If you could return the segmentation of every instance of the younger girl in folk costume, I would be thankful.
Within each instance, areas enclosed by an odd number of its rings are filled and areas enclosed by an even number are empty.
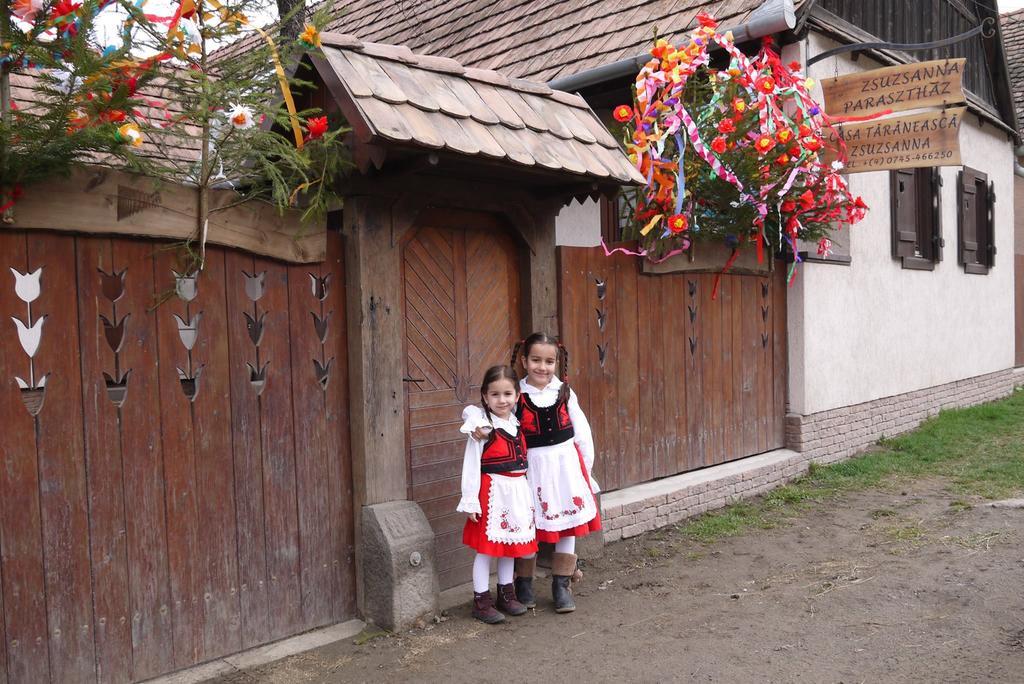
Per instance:
[[[590,426],[575,394],[567,385],[568,352],[555,338],[539,332],[529,336],[513,349],[512,362],[521,361],[527,375],[520,383],[520,396],[515,413],[527,442],[529,467],[528,477],[536,508],[537,540],[554,543],[555,551],[552,561],[552,590],[556,613],[567,613],[576,609],[569,584],[576,572],[575,538],[602,529],[595,493],[601,491],[591,475],[594,458],[594,446]],[[516,588],[520,601],[529,606],[535,605],[532,584],[535,567],[535,555],[516,560]]]
[[[470,436],[465,450],[460,501],[456,510],[469,514],[463,533],[463,542],[477,551],[473,572],[474,598],[473,617],[490,624],[503,622],[505,618],[499,610],[514,615],[522,615],[528,609],[517,600],[513,583],[514,561],[524,556],[535,556],[538,547],[535,538],[534,501],[527,478],[526,442],[518,426],[515,410],[519,396],[517,375],[510,366],[494,366],[487,370],[481,384],[481,406],[469,406],[463,412],[464,424],[460,430]],[[496,556],[498,577],[497,602],[493,602],[489,589],[490,562]]]

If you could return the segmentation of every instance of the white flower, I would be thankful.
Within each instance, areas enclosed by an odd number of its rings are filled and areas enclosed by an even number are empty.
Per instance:
[[[833,170],[837,172],[844,168],[844,164],[840,161],[836,160],[832,162],[831,166]]]
[[[255,123],[252,110],[246,106],[237,104],[233,104],[227,115],[228,119],[233,126],[237,129],[247,129],[253,127]]]

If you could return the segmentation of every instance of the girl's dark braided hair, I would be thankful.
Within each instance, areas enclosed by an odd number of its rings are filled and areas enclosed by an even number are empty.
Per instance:
[[[510,379],[518,396],[519,390],[519,379],[517,374],[513,367],[509,365],[496,365],[489,368],[485,372],[480,388],[481,398],[481,403],[484,413],[493,429],[493,422],[491,418],[490,410],[486,402],[486,393],[489,385],[498,380],[503,379]]]
[[[569,354],[567,349],[558,339],[543,332],[535,332],[514,345],[510,363],[514,367],[520,355],[525,359],[536,344],[550,345],[556,347],[558,354],[558,377],[563,382],[559,390],[558,401],[568,400],[570,388],[568,381],[568,360]]]

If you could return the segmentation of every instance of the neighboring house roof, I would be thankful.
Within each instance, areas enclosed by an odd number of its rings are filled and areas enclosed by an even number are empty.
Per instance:
[[[467,66],[496,70],[510,76],[544,82],[646,52],[655,34],[675,41],[697,24],[696,15],[705,11],[727,27],[744,23],[765,0],[500,0],[421,0],[415,3],[392,0],[337,0],[331,8],[332,17],[324,30],[355,35],[362,40],[406,46],[416,52],[452,58]],[[258,38],[250,36],[219,51],[218,60],[238,52]]]
[[[1010,80],[1012,94],[1019,124],[1024,122],[1024,9],[1000,15],[1000,21]]]
[[[414,54],[408,47],[365,42],[348,35],[326,33],[322,35],[325,61],[318,61],[318,68],[352,126],[370,143],[373,138],[430,149],[444,149],[459,154],[508,161],[520,166],[579,175],[598,180],[644,184],[643,178],[622,152],[621,147],[581,97],[554,90],[543,84],[504,76],[494,71],[464,67],[452,59]]]

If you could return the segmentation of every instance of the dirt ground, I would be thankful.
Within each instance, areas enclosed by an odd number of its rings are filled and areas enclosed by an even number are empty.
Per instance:
[[[397,636],[385,636],[357,645],[353,639],[220,679],[221,684],[320,682],[440,681],[639,682],[678,681],[743,682],[1024,682],[1024,510],[988,508],[981,500],[964,502],[945,491],[942,480],[890,484],[813,506],[776,529],[757,530],[705,545],[688,540],[675,530],[663,530],[605,547],[604,556],[587,563],[575,614],[557,615],[551,610],[549,585],[541,581],[537,611],[494,627],[471,620],[467,604],[453,610],[438,623]]]

